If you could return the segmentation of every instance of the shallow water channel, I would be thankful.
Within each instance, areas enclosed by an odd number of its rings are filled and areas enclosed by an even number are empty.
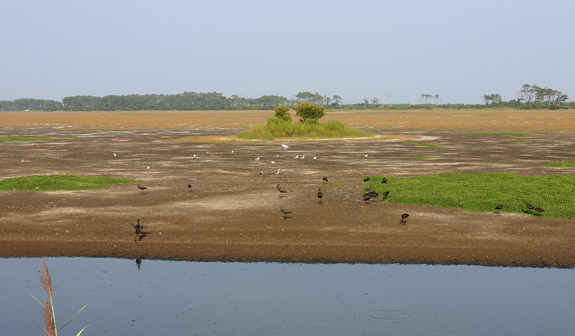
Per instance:
[[[575,331],[575,270],[518,268],[496,268],[469,266],[305,264],[251,263],[208,263],[142,260],[140,266],[133,260],[81,258],[46,258],[52,277],[57,319],[60,327],[87,302],[87,307],[60,335],[75,335],[84,325],[92,324],[83,335],[356,335],[572,335]],[[29,293],[41,299],[45,297],[40,280],[41,258],[0,259],[0,329],[2,335],[42,335],[42,309]]]

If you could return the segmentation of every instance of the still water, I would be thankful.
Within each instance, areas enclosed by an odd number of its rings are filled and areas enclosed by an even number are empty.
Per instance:
[[[86,302],[88,307],[59,335],[75,335],[84,325],[91,324],[82,336],[99,335],[320,335],[575,335],[575,270],[515,268],[494,268],[471,266],[385,265],[241,263],[208,263],[142,260],[139,270],[135,260],[79,258],[47,258],[54,290],[57,321],[61,327]],[[28,293],[42,299],[46,296],[40,283],[41,258],[24,259],[0,259],[0,335],[42,335],[42,308]]]

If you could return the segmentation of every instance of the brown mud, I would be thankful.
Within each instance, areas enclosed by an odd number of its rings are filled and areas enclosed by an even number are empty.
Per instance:
[[[542,167],[543,163],[575,160],[575,112],[528,111],[522,115],[515,111],[403,112],[380,112],[334,113],[331,117],[364,129],[370,129],[387,137],[370,141],[284,142],[291,146],[284,151],[279,143],[205,142],[180,142],[174,140],[192,136],[228,135],[262,120],[271,113],[230,111],[225,112],[172,112],[163,119],[159,113],[146,112],[36,113],[32,112],[0,113],[0,136],[50,136],[56,141],[0,142],[0,178],[42,174],[70,174],[133,178],[149,188],[143,192],[131,184],[113,186],[107,190],[44,192],[40,191],[0,191],[0,257],[61,256],[82,256],[217,261],[249,261],[468,264],[509,266],[575,267],[575,220],[537,217],[528,214],[467,212],[457,209],[416,206],[378,202],[366,205],[362,200],[362,177],[370,175],[406,176],[426,175],[444,172],[508,172],[527,175],[574,174],[575,169]],[[467,134],[473,131],[500,131],[528,132],[524,137]],[[145,235],[138,241],[133,226],[139,218]],[[433,143],[442,147],[418,147],[412,142]],[[282,198],[276,189],[278,183],[288,191]],[[282,218],[281,207],[293,211],[286,219]],[[406,225],[400,224],[402,213],[410,213]],[[320,187],[323,193],[322,204],[318,204],[317,191]],[[413,157],[438,157],[431,160],[412,160]]]

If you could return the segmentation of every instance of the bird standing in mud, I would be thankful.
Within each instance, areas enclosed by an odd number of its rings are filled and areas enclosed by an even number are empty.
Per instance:
[[[144,186],[140,186],[138,183],[137,188],[142,191],[143,194],[145,189],[146,191],[148,188]]]
[[[409,216],[409,214],[405,213],[401,215],[401,219],[400,224],[406,225],[405,224],[407,223],[407,219]]]
[[[137,219],[137,223],[136,225],[132,224],[133,228],[135,228],[135,235],[134,242],[140,241],[149,233],[143,231],[144,227],[141,223],[140,225],[140,221],[141,220]]]
[[[318,204],[322,205],[320,204],[324,203],[322,202],[323,194],[321,190],[322,189],[318,189],[317,196],[318,200]]]
[[[326,183],[328,183],[328,178],[329,177],[325,176],[321,179]]]
[[[293,211],[285,209],[282,207],[281,206],[280,211],[282,214],[282,218],[285,220],[289,219],[287,218],[292,218],[292,217],[288,215],[294,212]]]
[[[279,182],[276,186],[277,189],[280,193],[280,198],[286,197],[282,194],[287,193],[287,190],[284,189],[280,187]]]

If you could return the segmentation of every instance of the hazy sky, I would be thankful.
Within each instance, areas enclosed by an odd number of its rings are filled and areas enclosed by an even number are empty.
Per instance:
[[[376,97],[382,101],[391,93],[394,102],[417,102],[420,94],[440,94],[444,103],[480,103],[483,94],[500,93],[504,100],[514,99],[522,85],[528,83],[559,90],[575,99],[575,0],[396,0],[392,1],[358,0],[351,1],[325,0],[286,1],[256,0],[155,1],[147,0],[0,0],[0,101],[28,97],[60,100],[65,96],[90,95],[201,92],[220,92],[227,96],[259,97],[263,95],[280,95],[291,97],[301,91],[317,92],[326,96],[339,95],[348,103]]]

